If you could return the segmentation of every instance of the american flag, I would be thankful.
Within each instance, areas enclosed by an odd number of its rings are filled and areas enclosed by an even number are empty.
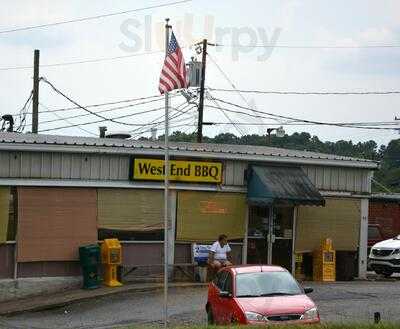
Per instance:
[[[161,94],[177,89],[187,88],[188,86],[186,68],[184,58],[180,48],[176,39],[172,31],[167,53],[161,73],[159,85],[159,90]]]

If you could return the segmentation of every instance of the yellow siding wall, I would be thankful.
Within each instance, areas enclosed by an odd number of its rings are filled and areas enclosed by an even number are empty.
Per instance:
[[[132,231],[150,231],[163,229],[164,214],[163,191],[159,190],[133,189],[97,189],[98,207],[98,228],[108,229]]]
[[[302,206],[298,208],[296,230],[295,252],[309,252],[319,248],[322,240],[328,238],[332,238],[334,249],[339,250],[354,251],[358,249],[361,212],[361,201],[356,199],[334,198],[327,198],[325,207]]]
[[[178,193],[177,218],[177,241],[195,241],[200,242],[215,241],[220,234],[226,234],[229,239],[243,239],[245,234],[246,202],[246,195],[234,193],[224,193],[185,191]]]

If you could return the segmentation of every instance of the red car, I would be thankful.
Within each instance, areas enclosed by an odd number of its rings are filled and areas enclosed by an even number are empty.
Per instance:
[[[251,265],[253,266],[240,266],[228,267],[220,270],[213,281],[209,285],[206,309],[209,324],[258,324],[262,325],[275,324],[318,324],[320,319],[316,304],[305,294],[313,292],[312,288],[302,288],[287,270],[277,266]]]

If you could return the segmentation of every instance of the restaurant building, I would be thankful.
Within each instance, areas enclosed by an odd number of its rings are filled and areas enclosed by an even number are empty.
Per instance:
[[[192,262],[192,243],[212,243],[222,232],[230,238],[235,263],[271,263],[281,265],[294,272],[296,254],[309,254],[319,247],[323,239],[331,237],[335,250],[353,252],[358,257],[358,275],[365,278],[367,255],[368,210],[372,174],[379,164],[372,161],[310,152],[254,146],[182,143],[170,143],[171,162],[170,219],[168,231],[170,252],[167,256],[170,264],[186,264]],[[99,241],[108,237],[117,237],[122,241],[124,266],[160,266],[163,262],[163,144],[159,142],[9,133],[0,133],[0,278],[79,275],[78,246]]]

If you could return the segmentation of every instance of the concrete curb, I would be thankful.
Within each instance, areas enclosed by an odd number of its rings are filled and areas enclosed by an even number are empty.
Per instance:
[[[71,303],[85,301],[95,298],[129,292],[142,292],[159,290],[163,288],[163,284],[157,283],[151,284],[127,284],[121,287],[112,288],[104,287],[92,290],[82,290],[84,289],[75,290],[49,295],[26,298],[0,303],[0,316],[8,316],[15,315],[20,313],[29,312],[48,310],[65,306]],[[204,287],[208,285],[207,283],[171,283],[168,287],[175,288],[189,288]]]

